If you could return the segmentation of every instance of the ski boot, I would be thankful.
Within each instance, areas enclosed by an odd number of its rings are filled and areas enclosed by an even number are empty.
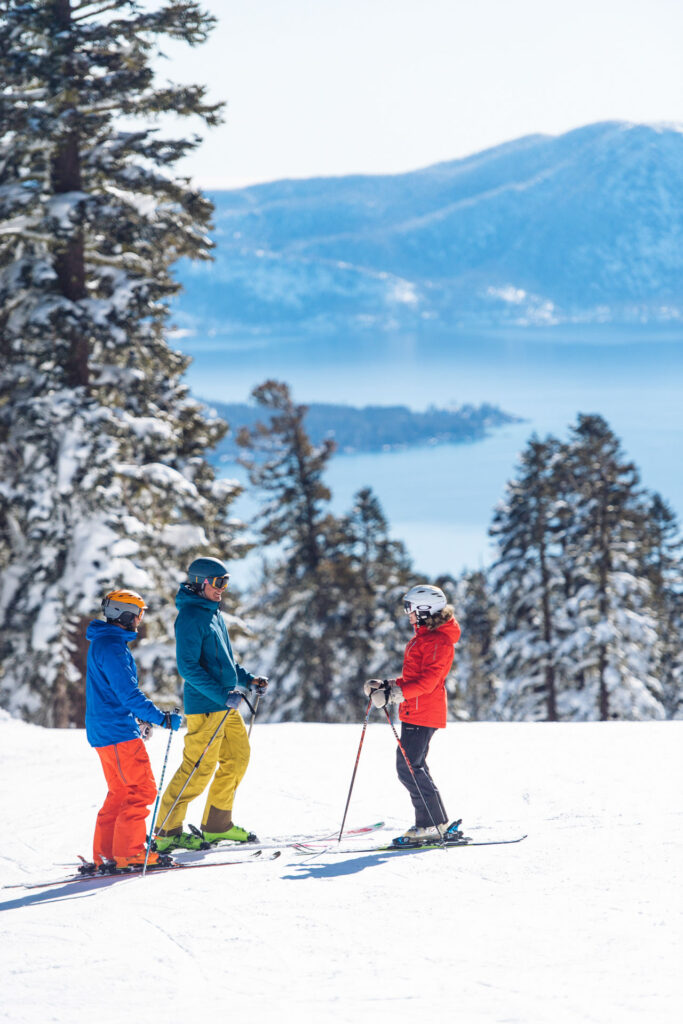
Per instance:
[[[444,842],[443,838],[446,832],[446,822],[437,826],[412,826],[402,835],[397,837],[392,840],[392,845],[397,847],[412,848]]]
[[[130,871],[137,871],[143,868],[145,864],[145,853],[144,851],[136,855],[128,857],[116,857],[116,873]],[[150,850],[147,860],[147,870],[152,870],[164,867],[172,866],[174,862],[172,857],[168,854],[154,852]]]
[[[233,824],[230,828],[223,832],[218,833],[203,831],[199,834],[208,845],[215,845],[222,842],[247,843],[258,842],[258,837],[253,833]]]
[[[209,844],[201,838],[201,834],[187,833],[183,832],[175,835],[157,836],[155,843],[155,849],[160,853],[165,853],[174,850],[196,850],[207,849]]]

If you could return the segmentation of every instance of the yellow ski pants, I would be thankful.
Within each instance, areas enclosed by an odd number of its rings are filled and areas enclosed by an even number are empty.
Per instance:
[[[212,807],[226,813],[226,818],[230,819],[236,790],[246,771],[250,756],[250,747],[246,729],[239,711],[232,709],[218,733],[204,755],[197,770],[192,774],[194,767],[226,712],[221,711],[203,714],[190,714],[186,716],[187,727],[182,762],[163,794],[155,826],[157,831],[188,778],[193,775],[163,828],[165,834],[179,832],[182,828],[188,804],[203,792],[211,779],[217,766],[207,797],[201,825],[206,825]]]

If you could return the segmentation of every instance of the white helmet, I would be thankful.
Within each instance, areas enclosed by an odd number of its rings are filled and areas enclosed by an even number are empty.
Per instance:
[[[408,615],[414,611],[417,615],[418,621],[426,617],[436,614],[446,606],[447,600],[443,591],[438,587],[426,584],[422,584],[412,587],[403,597],[404,612]]]

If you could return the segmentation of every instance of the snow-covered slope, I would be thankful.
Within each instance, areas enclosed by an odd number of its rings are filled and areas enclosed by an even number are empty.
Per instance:
[[[288,851],[274,863],[101,882],[48,890],[0,889],[0,1005],[7,1024],[113,1024],[120,1021],[215,1020],[322,1022],[407,1022],[454,1018],[467,1024],[633,1024],[678,1022],[683,992],[680,959],[683,926],[680,869],[683,835],[680,783],[683,772],[683,722],[567,725],[452,724],[434,739],[431,763],[451,814],[463,817],[467,832],[482,837],[530,834],[521,845],[400,854],[321,855],[306,859]],[[98,760],[80,731],[47,731],[0,715],[0,779],[3,819],[1,884],[62,874],[77,852],[88,854],[94,816],[104,794]],[[252,764],[238,796],[236,819],[264,836],[339,826],[360,735],[360,726],[266,725],[257,722],[252,733]],[[365,738],[350,813],[351,825],[385,818],[389,836],[410,822],[407,798],[393,776],[394,740],[386,722],[374,721]],[[157,730],[148,748],[158,775],[167,737]],[[175,736],[169,770],[178,765],[182,742]],[[189,819],[198,823],[202,804],[196,804]]]
[[[416,330],[435,334],[455,325],[639,322],[677,322],[683,315],[683,130],[678,127],[609,122],[589,126],[558,137],[530,136],[463,159],[403,175],[286,181],[211,196],[216,204],[216,263],[183,268],[181,275],[187,291],[178,301],[178,324],[198,336],[265,331],[292,333],[321,331]]]

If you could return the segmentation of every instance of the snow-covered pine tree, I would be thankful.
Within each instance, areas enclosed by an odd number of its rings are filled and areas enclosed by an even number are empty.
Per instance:
[[[456,695],[450,700],[451,710],[456,716],[462,716],[473,721],[492,719],[496,695],[494,683],[494,636],[497,612],[490,591],[486,573],[482,570],[465,573],[457,582],[455,589],[456,618],[461,628],[461,639],[456,647],[455,662]]]
[[[677,517],[669,504],[658,494],[654,494],[649,501],[647,520],[650,542],[649,549],[644,552],[644,568],[652,589],[652,605],[655,617],[658,641],[656,649],[657,657],[653,671],[662,688],[662,701],[668,718],[680,717],[683,713],[683,562],[681,558],[682,541]]]
[[[252,484],[266,497],[259,519],[261,541],[271,551],[264,565],[262,581],[252,593],[248,619],[255,636],[244,655],[273,681],[264,712],[274,720],[357,721],[363,705],[362,682],[376,672],[400,671],[400,657],[405,640],[401,633],[397,603],[405,589],[410,566],[402,546],[388,539],[386,519],[370,489],[359,492],[350,515],[335,518],[329,511],[330,493],[322,478],[335,446],[331,440],[314,447],[303,424],[307,407],[294,403],[287,384],[269,380],[254,390],[253,396],[267,416],[253,429],[244,428],[237,437],[246,454],[241,461],[248,468]]]
[[[565,461],[575,498],[566,529],[564,557],[570,561],[571,592],[567,604],[570,626],[557,654],[564,674],[571,681],[559,705],[561,717],[577,720],[641,719],[665,717],[661,686],[653,671],[657,662],[657,635],[651,585],[644,567],[652,544],[646,505],[635,465],[626,460],[619,441],[601,415],[580,415],[571,432]]]
[[[127,0],[100,4],[84,0],[7,0],[0,12],[0,351],[3,370],[0,398],[0,656],[2,663],[0,704],[43,725],[83,724],[84,625],[98,611],[101,594],[114,585],[138,588],[148,600],[147,641],[137,647],[144,683],[158,692],[176,693],[172,643],[173,590],[189,559],[201,550],[229,555],[236,530],[225,515],[238,486],[216,479],[203,453],[223,435],[224,425],[207,417],[180,381],[189,360],[168,348],[164,338],[169,298],[177,289],[170,270],[179,257],[208,258],[207,228],[212,206],[184,180],[172,177],[173,164],[200,140],[160,138],[150,126],[158,114],[194,115],[209,126],[220,121],[220,108],[207,102],[201,86],[156,85],[150,64],[164,37],[200,45],[213,23],[195,2],[172,0],[153,12]]]
[[[346,639],[344,654],[346,686],[349,695],[348,720],[356,720],[363,684],[369,678],[395,677],[400,674],[405,645],[412,631],[402,609],[401,597],[414,584],[412,565],[403,544],[389,537],[389,526],[379,501],[370,488],[366,486],[356,494],[351,512],[341,518],[339,546],[343,561],[349,565],[351,590],[341,598],[349,604],[350,625]]]
[[[274,557],[264,565],[263,578],[253,594],[248,616],[257,640],[257,650],[249,657],[272,681],[266,713],[275,719],[333,721],[339,719],[343,676],[337,640],[349,628],[349,603],[340,604],[339,586],[350,584],[349,560],[329,559],[329,549],[338,547],[338,524],[327,508],[331,494],[321,478],[335,446],[331,439],[316,447],[311,442],[304,425],[306,406],[294,404],[287,384],[270,379],[254,389],[251,395],[266,415],[253,429],[242,428],[236,440],[246,453],[240,460],[248,470],[251,483],[267,498],[257,521],[263,546],[276,548]]]
[[[539,439],[534,435],[521,455],[517,478],[508,484],[506,496],[496,510],[490,532],[498,543],[498,556],[491,571],[491,584],[498,613],[495,650],[498,693],[495,714],[503,719],[556,721],[558,717],[557,649],[564,623],[563,581],[558,558],[558,526],[561,510],[557,497],[562,448],[555,438]]]

